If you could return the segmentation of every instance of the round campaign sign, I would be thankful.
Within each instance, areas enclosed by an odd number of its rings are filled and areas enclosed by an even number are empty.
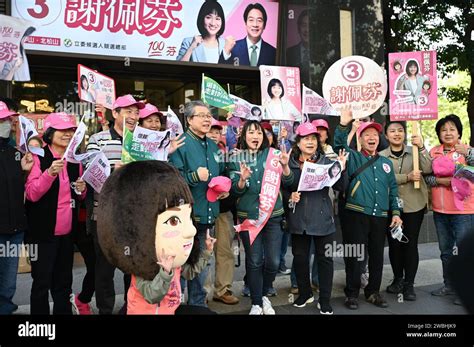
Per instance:
[[[370,59],[362,56],[348,56],[340,59],[331,66],[326,73],[323,82],[323,97],[339,112],[345,107],[350,106],[355,119],[369,116],[376,112],[383,104],[387,91],[387,83],[384,71],[377,63]]]

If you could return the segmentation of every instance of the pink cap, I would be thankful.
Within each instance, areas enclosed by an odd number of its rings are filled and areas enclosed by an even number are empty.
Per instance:
[[[0,102],[0,119],[8,118],[9,117],[19,115],[18,113],[14,112],[9,110],[7,105],[3,102]]]
[[[221,131],[223,128],[220,122],[214,118],[212,118],[211,123],[211,128],[214,127],[219,128]]]
[[[163,113],[159,111],[159,109],[155,106],[149,103],[147,103],[141,110],[140,108],[139,115],[140,119],[146,118],[150,116],[151,115],[156,114],[161,117],[163,116]]]
[[[451,185],[454,195],[454,201],[456,208],[460,210],[464,210],[464,200],[468,198],[472,193],[471,185],[467,179],[454,177],[451,181]]]
[[[213,202],[217,201],[217,196],[225,192],[229,192],[232,184],[230,178],[223,176],[218,176],[211,179],[211,180],[208,185],[209,190],[208,188],[206,195],[209,202]]]
[[[440,177],[452,177],[455,172],[455,164],[452,160],[447,157],[443,156],[434,159],[432,163],[433,172],[435,176]]]
[[[76,122],[76,118],[73,116],[63,112],[59,113],[52,113],[48,115],[45,119],[44,124],[44,130],[45,132],[48,128],[52,128],[58,130],[62,130],[74,128],[77,128]]]
[[[135,99],[132,95],[128,94],[127,95],[121,96],[116,99],[113,105],[113,109],[127,107],[132,106],[136,106],[140,109],[143,109],[145,106],[145,104],[141,102],[135,100]]]
[[[326,120],[322,119],[317,119],[315,120],[314,120],[310,123],[313,124],[316,128],[319,127],[323,127],[329,130],[329,126]]]
[[[300,124],[296,130],[296,134],[299,136],[303,137],[312,134],[317,134],[318,132],[316,127],[311,123],[307,122],[307,123]]]
[[[375,128],[379,134],[382,130],[382,126],[378,123],[374,122],[363,122],[357,130],[357,136],[359,136],[360,138],[361,135],[366,129],[371,128]]]

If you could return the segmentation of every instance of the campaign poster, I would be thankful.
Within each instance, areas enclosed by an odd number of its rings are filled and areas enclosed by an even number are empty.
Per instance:
[[[260,66],[261,90],[262,104],[265,110],[263,120],[276,120],[301,121],[302,117],[301,108],[301,95],[300,72],[298,67],[266,66]]]
[[[330,187],[334,185],[340,178],[342,170],[342,166],[340,161],[335,161],[334,163],[323,165],[306,161],[303,166],[301,175],[297,191],[299,192],[304,191],[311,191],[320,190],[326,187]]]
[[[112,78],[79,64],[78,67],[78,94],[80,99],[95,104],[100,104],[109,109],[113,109],[113,105],[116,96],[115,87],[115,82]]]
[[[389,53],[389,60],[390,112],[391,121],[397,121],[420,120],[432,120],[438,118],[437,81],[436,51],[420,51],[414,52]]]
[[[275,65],[279,16],[279,2],[275,0],[223,0],[215,1],[193,0],[125,0],[103,1],[79,0],[11,0],[12,16],[31,21],[38,29],[34,36],[30,36],[25,43],[25,49],[68,53],[137,58],[148,58],[154,60],[168,60],[199,63],[224,64],[244,66]],[[247,37],[253,42],[257,43],[253,60],[247,45]],[[232,47],[228,54],[223,54],[226,39],[230,41],[228,47]],[[248,16],[244,20],[244,15],[248,6],[252,6]]]
[[[364,118],[373,114],[383,105],[387,91],[387,84],[384,70],[378,64],[372,60],[363,56],[348,56],[337,61],[329,68],[324,77],[323,82],[323,96],[333,107],[339,114],[343,108],[350,107],[354,119]]]

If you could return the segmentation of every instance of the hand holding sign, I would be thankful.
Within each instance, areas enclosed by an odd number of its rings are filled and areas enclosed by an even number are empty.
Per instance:
[[[21,160],[21,164],[22,170],[26,172],[30,172],[34,163],[33,157],[31,153],[26,153]]]
[[[49,175],[55,177],[61,172],[64,166],[64,160],[54,160],[51,165],[47,170]]]

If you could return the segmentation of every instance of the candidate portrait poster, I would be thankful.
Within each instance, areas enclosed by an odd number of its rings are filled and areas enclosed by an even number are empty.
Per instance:
[[[297,121],[301,122],[302,117],[301,108],[301,97],[300,74],[299,68],[295,67],[269,66],[260,66],[261,90],[262,104],[265,110],[263,120],[280,120]]]
[[[115,82],[112,78],[79,64],[78,67],[78,95],[81,100],[96,104],[100,104],[109,109],[113,109],[113,105],[116,96],[115,87]]]
[[[438,119],[437,82],[436,51],[420,51],[414,52],[389,53],[390,114],[391,120],[394,121],[419,120],[429,120]]]
[[[276,56],[279,10],[279,2],[275,0],[223,0],[215,1],[193,0],[173,0],[161,1],[139,0],[94,1],[86,0],[60,0],[48,1],[26,0],[11,0],[12,16],[30,21],[38,28],[34,36],[30,36],[25,43],[25,49],[76,54],[84,54],[179,61],[194,63],[229,64],[235,66],[252,66],[246,38],[253,35],[263,40],[256,50],[257,65],[275,65]],[[247,5],[258,4],[264,10],[267,21],[258,24],[258,30],[254,31],[243,19]],[[231,35],[234,39],[234,46],[229,56],[225,57],[221,56],[226,40]],[[212,23],[205,22],[205,17],[210,13],[219,13],[219,18]],[[202,37],[211,37],[212,41],[204,41]]]

